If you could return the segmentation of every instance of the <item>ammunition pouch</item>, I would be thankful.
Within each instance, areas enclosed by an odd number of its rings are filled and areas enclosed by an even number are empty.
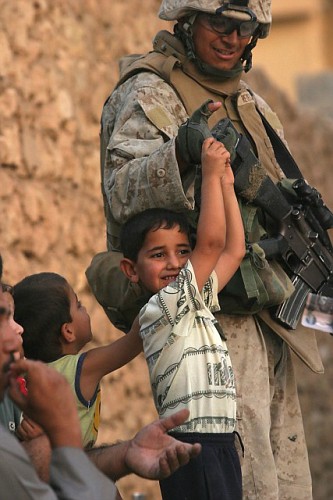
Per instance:
[[[288,298],[294,290],[293,284],[281,267],[276,261],[270,261],[266,260],[264,252],[258,244],[247,244],[247,252],[238,270],[229,282],[219,294],[219,300],[222,313],[239,315],[244,314],[254,314],[265,308],[278,305]]]
[[[264,250],[260,247],[258,243],[251,243],[251,241],[258,241],[265,236],[265,232],[258,220],[258,213],[260,209],[250,204],[244,204],[239,200],[244,226],[247,252],[239,268],[235,274],[219,294],[219,300],[222,313],[240,315],[257,313],[263,309],[278,305],[291,296],[294,289],[292,282],[277,261],[266,259]]]

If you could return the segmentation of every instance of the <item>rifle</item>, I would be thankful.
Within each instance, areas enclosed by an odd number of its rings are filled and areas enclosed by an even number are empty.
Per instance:
[[[275,221],[274,228],[269,225],[266,230],[270,237],[257,242],[263,249],[267,259],[277,259],[291,279],[295,289],[291,296],[278,306],[270,309],[271,314],[274,319],[288,329],[296,329],[298,322],[303,311],[308,293],[314,293],[333,297],[333,248],[326,229],[333,228],[333,214],[324,203],[321,196],[316,189],[309,186],[303,178],[295,180],[286,179],[280,183],[275,184],[268,175],[253,152],[249,140],[242,134],[238,133],[230,120],[227,118],[220,121],[212,130],[212,135],[226,146],[231,155],[231,166],[233,170],[235,179],[235,193],[246,201],[259,207]]]

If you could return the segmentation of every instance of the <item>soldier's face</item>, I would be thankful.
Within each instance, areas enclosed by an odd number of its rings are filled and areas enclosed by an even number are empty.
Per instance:
[[[231,33],[226,35],[222,35],[217,33],[211,29],[200,15],[198,15],[193,26],[193,38],[196,54],[201,61],[219,70],[231,70],[237,63],[240,59],[243,53],[245,48],[249,42],[251,37],[242,38],[238,36],[236,29]]]

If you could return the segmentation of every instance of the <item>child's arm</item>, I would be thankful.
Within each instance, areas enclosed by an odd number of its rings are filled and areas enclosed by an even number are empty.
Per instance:
[[[87,353],[83,363],[80,383],[80,387],[83,397],[88,400],[90,400],[96,389],[97,384],[99,383],[103,376],[120,368],[129,362],[142,351],[142,341],[139,332],[139,320],[138,317],[134,320],[131,330],[119,339],[108,345],[91,349]]]
[[[223,196],[221,184],[221,180],[225,172],[226,165],[230,160],[230,156],[224,145],[213,138],[209,138],[204,141],[202,149],[202,175],[201,198],[201,207],[197,230],[197,238],[196,245],[190,258],[195,274],[198,287],[200,291],[214,269],[225,244],[226,229]]]
[[[245,239],[242,219],[234,189],[234,178],[233,173],[230,167],[227,167],[222,182],[222,186],[226,224],[226,245],[216,265],[215,270],[218,277],[218,287],[219,291],[227,284],[238,268],[245,254]]]

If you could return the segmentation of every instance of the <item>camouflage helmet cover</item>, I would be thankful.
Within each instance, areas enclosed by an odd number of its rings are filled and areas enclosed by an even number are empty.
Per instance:
[[[224,15],[242,20],[248,20],[249,18],[245,11],[237,10],[237,6],[248,4],[247,7],[255,13],[258,22],[267,26],[267,29],[272,22],[271,11],[271,0],[250,0],[246,2],[238,0],[162,0],[159,12],[159,18],[166,20],[176,20],[189,15],[193,14],[198,11],[213,14],[222,6],[229,7],[223,14]],[[262,34],[266,37],[268,33],[268,30]]]

